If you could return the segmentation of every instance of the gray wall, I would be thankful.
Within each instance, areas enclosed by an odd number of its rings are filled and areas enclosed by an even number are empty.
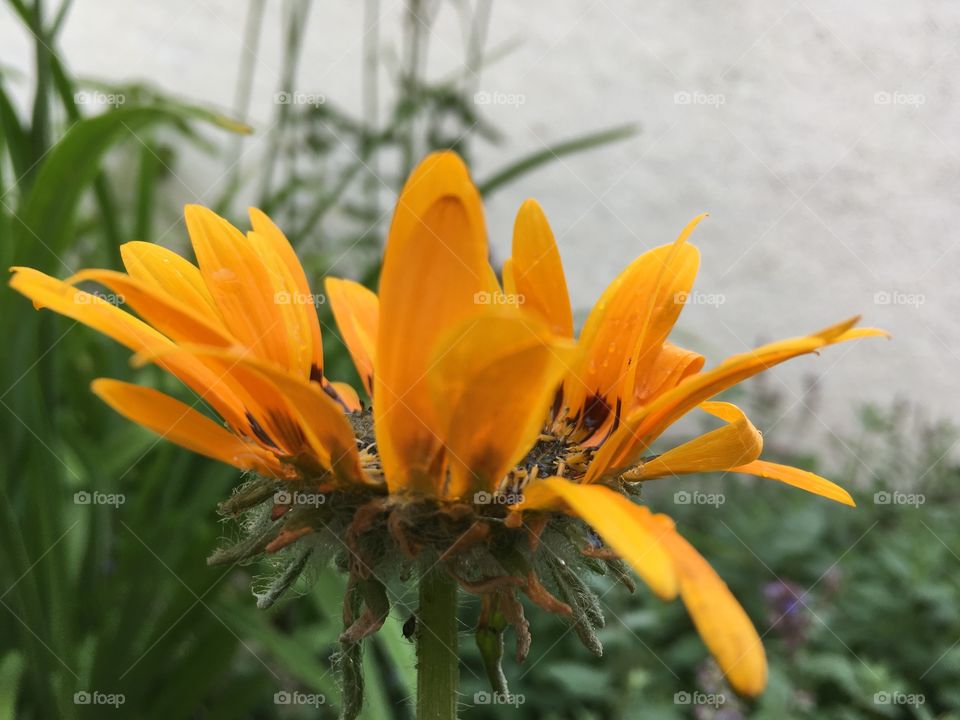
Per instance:
[[[501,257],[508,246],[513,211],[525,196],[537,196],[552,219],[568,271],[575,306],[585,310],[619,269],[641,251],[673,239],[688,220],[705,209],[712,214],[694,236],[704,255],[698,291],[719,296],[723,303],[688,306],[679,327],[713,361],[762,341],[814,330],[854,313],[893,332],[895,339],[833,349],[774,372],[773,388],[785,392],[801,413],[804,374],[820,377],[814,428],[851,428],[856,402],[909,398],[929,415],[957,418],[960,395],[960,292],[954,279],[960,259],[955,233],[960,105],[954,80],[960,70],[960,5],[943,2],[643,2],[628,0],[561,2],[494,3],[489,46],[517,42],[515,50],[481,74],[477,88],[497,99],[484,109],[510,140],[482,154],[478,175],[495,168],[510,157],[597,127],[638,119],[644,132],[625,144],[565,160],[496,196],[489,207],[490,235]],[[185,96],[230,108],[242,40],[244,3],[228,0],[167,0],[162,3],[78,0],[63,38],[63,50],[75,71],[100,78],[145,78]],[[358,110],[363,3],[316,3],[311,16],[298,90],[320,92]],[[262,128],[269,117],[280,65],[280,2],[269,3],[262,45],[257,54],[253,118]],[[462,32],[449,6],[437,18],[429,63],[431,73],[442,73],[462,58]],[[224,170],[198,159],[179,171],[181,201],[202,196]],[[3,63],[28,69],[28,45],[7,19],[0,18]],[[397,45],[402,3],[382,2],[381,38],[385,46]]]

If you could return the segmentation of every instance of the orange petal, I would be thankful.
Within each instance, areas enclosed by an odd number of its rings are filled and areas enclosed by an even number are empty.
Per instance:
[[[95,295],[79,290],[68,284],[30,268],[13,268],[15,273],[10,282],[11,287],[31,299],[38,308],[44,307],[84,324],[108,336],[135,352],[157,352],[174,347],[170,340],[138,318]],[[157,364],[180,379],[202,398],[210,403],[219,414],[235,429],[245,427],[245,411],[241,402],[209,367],[205,366],[194,358],[172,357],[158,360]]]
[[[207,209],[196,205],[188,205],[185,209],[186,223],[203,278],[231,333],[245,347],[256,353],[260,357],[292,370],[291,349],[303,342],[302,338],[291,339],[288,334],[291,327],[292,309],[308,300],[298,294],[283,295],[284,290],[277,284],[275,270],[267,267],[256,246],[228,222]]]
[[[762,436],[740,409],[734,405],[722,402],[707,402],[700,405],[701,409],[726,421],[728,424],[674,448],[644,463],[629,475],[631,480],[649,479],[673,475],[728,470],[736,466],[752,462],[760,455],[763,445]]]
[[[660,355],[692,288],[699,265],[699,253],[684,252],[686,241],[706,214],[701,214],[688,223],[674,244],[672,251],[665,259],[654,289],[651,293],[645,319],[639,330],[628,364],[632,370],[626,374],[621,395],[625,398],[633,398],[636,392],[634,385],[638,378],[645,378],[659,362]],[[625,407],[626,411],[634,409]]]
[[[504,262],[502,268],[502,281],[504,293],[509,296],[516,296],[517,292],[516,287],[516,283],[514,275],[513,260],[512,258],[507,258]]]
[[[92,281],[104,285],[123,297],[123,301],[151,325],[168,337],[176,341],[215,345],[226,347],[235,342],[219,322],[209,320],[207,316],[186,305],[183,301],[150,283],[119,272],[108,270],[89,269],[78,272],[63,282],[73,285],[81,282]]]
[[[268,445],[276,445],[296,462],[308,454],[320,467],[333,470],[339,478],[352,482],[364,482],[353,432],[340,404],[326,393],[318,383],[301,379],[244,351],[197,346],[179,346],[163,351],[163,355],[175,356],[182,355],[205,359],[216,365],[224,379],[247,393],[244,399],[260,430],[256,435]],[[147,354],[134,357],[135,364],[154,359]]]
[[[441,496],[461,497],[468,492],[493,489],[510,469],[525,456],[542,431],[548,409],[561,379],[573,358],[576,349],[572,341],[554,336],[546,324],[535,316],[510,307],[491,307],[479,315],[466,320],[441,339],[431,362],[429,384],[439,416],[441,437],[444,441],[450,468],[450,487],[440,489]]]
[[[120,249],[124,266],[130,276],[176,298],[209,321],[225,329],[222,317],[204,282],[199,269],[180,255],[164,247],[151,243],[139,241],[133,241],[121,245]]]
[[[373,397],[373,381],[379,319],[379,301],[376,294],[360,284],[350,280],[328,277],[325,281],[325,286],[335,320],[356,368],[369,396]]]
[[[758,460],[730,469],[734,472],[754,475],[778,481],[855,508],[856,504],[848,492],[838,485],[813,473],[792,467]]]
[[[645,373],[654,362],[678,316],[695,278],[699,265],[699,251],[686,242],[702,215],[690,222],[674,243],[655,248],[639,257],[611,283],[591,312],[581,334],[582,359],[565,385],[565,403],[588,434],[604,438],[615,422],[616,408],[623,410],[623,402],[633,397],[634,377],[641,367]]]
[[[701,371],[706,359],[698,353],[678,347],[669,342],[665,342],[657,355],[653,364],[634,375],[632,400],[624,402],[624,411],[628,413],[634,409],[649,402],[654,398],[675,387],[682,380]]]
[[[506,291],[508,295],[517,295],[526,309],[539,315],[556,335],[563,337],[573,337],[573,315],[561,260],[554,237],[543,210],[537,202],[531,199],[523,203],[515,219],[512,253],[509,272],[513,289]],[[504,265],[504,281],[506,286],[508,269]]]
[[[670,600],[677,595],[677,579],[674,563],[661,544],[660,537],[665,531],[655,526],[647,508],[636,505],[619,493],[600,485],[580,485],[556,476],[532,481],[523,491],[523,500],[514,510],[555,509],[559,502],[587,522],[620,557],[631,566],[661,599]]]
[[[380,316],[374,377],[374,414],[378,447],[387,481],[392,491],[405,488],[431,493],[437,484],[437,463],[440,440],[437,416],[427,384],[430,356],[440,336],[469,315],[478,311],[477,293],[488,293],[492,275],[487,258],[487,246],[480,198],[461,160],[451,152],[430,154],[412,173],[400,196],[388,238],[380,281]]]
[[[755,697],[763,691],[767,678],[767,662],[762,642],[749,618],[727,586],[710,565],[679,533],[672,531],[673,523],[666,516],[658,515],[654,518],[665,531],[659,537],[661,543],[673,558],[679,578],[680,594],[698,632],[734,689],[743,695]]]
[[[329,386],[335,392],[339,401],[344,405],[347,412],[357,412],[362,410],[363,406],[358,393],[350,384],[338,381],[329,382]]]
[[[253,231],[265,240],[269,248],[284,264],[292,281],[292,289],[302,298],[312,298],[310,286],[305,271],[288,239],[266,214],[256,208],[250,207],[248,211]],[[315,303],[300,302],[296,306],[302,314],[302,322],[306,325],[310,338],[310,359],[314,379],[322,375],[323,363],[323,355],[321,329]]]
[[[621,425],[606,441],[595,456],[586,477],[587,482],[594,481],[602,475],[635,464],[649,446],[665,429],[695,406],[746,379],[780,363],[802,354],[814,352],[825,346],[859,338],[886,335],[883,331],[871,329],[850,330],[859,318],[855,317],[809,336],[790,339],[769,344],[749,352],[730,357],[714,369],[688,377],[675,388],[628,415]]]
[[[166,439],[205,456],[242,469],[273,475],[280,470],[280,464],[273,455],[258,446],[243,440],[187,405],[154,389],[109,379],[98,379],[91,384],[92,391],[124,417],[149,429]]]

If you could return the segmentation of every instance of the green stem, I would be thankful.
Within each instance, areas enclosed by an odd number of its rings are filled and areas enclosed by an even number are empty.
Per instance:
[[[419,607],[417,627],[417,716],[418,720],[455,720],[458,697],[459,670],[457,644],[457,585],[442,567],[434,567],[422,578],[419,593]]]

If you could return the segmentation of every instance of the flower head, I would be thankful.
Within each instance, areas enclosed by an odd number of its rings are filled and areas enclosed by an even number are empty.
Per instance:
[[[15,268],[11,285],[36,303],[94,328],[133,350],[136,363],[154,363],[178,377],[197,397],[191,405],[153,389],[110,379],[94,380],[93,391],[124,416],[183,446],[253,474],[221,508],[244,519],[248,536],[213,559],[240,560],[266,553],[291,553],[288,568],[265,597],[268,603],[289,585],[311,554],[336,557],[360,603],[348,603],[346,641],[356,641],[380,627],[388,609],[387,584],[425,565],[440,564],[466,589],[482,596],[481,630],[511,623],[518,634],[518,656],[524,656],[531,640],[517,592],[569,619],[588,648],[600,650],[593,631],[603,620],[576,568],[582,565],[631,583],[624,562],[662,599],[682,598],[696,627],[733,686],[747,696],[761,692],[767,675],[764,651],[752,624],[726,586],[668,519],[636,501],[640,482],[714,470],[767,477],[852,506],[851,496],[825,478],[761,460],[762,436],[738,407],[711,398],[777,363],[836,343],[883,333],[854,327],[856,319],[729,358],[707,371],[701,355],[672,344],[668,338],[693,284],[700,254],[687,240],[702,216],[691,222],[675,241],[639,256],[603,293],[576,340],[562,262],[541,207],[529,200],[519,210],[502,286],[490,265],[481,200],[461,160],[450,152],[428,156],[409,178],[400,195],[386,245],[378,295],[350,280],[327,278],[325,296],[373,407],[369,408],[350,386],[325,377],[317,299],[285,235],[261,211],[250,210],[251,230],[245,235],[208,209],[187,206],[186,221],[197,265],[158,245],[132,241],[121,248],[126,273],[87,269],[62,282],[30,268]],[[667,427],[694,410],[717,418],[719,427],[677,447],[654,450]],[[127,310],[79,288],[89,280],[123,297]],[[196,409],[202,402],[219,417],[216,421]]]

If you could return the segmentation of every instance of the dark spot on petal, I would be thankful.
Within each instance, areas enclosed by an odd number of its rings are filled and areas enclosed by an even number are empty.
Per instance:
[[[620,426],[622,409],[622,398],[618,397],[616,403],[614,421],[609,434],[613,434],[618,428]]]
[[[259,423],[248,410],[245,414],[247,420],[254,435],[263,443],[275,449],[279,450],[279,446],[274,442]]]
[[[312,364],[310,370],[310,380],[315,382],[322,383],[323,379],[323,372],[321,367],[316,364]]]
[[[600,393],[595,393],[588,398],[584,404],[582,422],[583,427],[592,433],[600,427],[610,415],[611,409],[609,405]]]
[[[345,412],[350,412],[350,408],[348,406],[340,396],[332,385],[328,383],[324,383],[322,386],[323,391],[330,397],[341,405]]]

